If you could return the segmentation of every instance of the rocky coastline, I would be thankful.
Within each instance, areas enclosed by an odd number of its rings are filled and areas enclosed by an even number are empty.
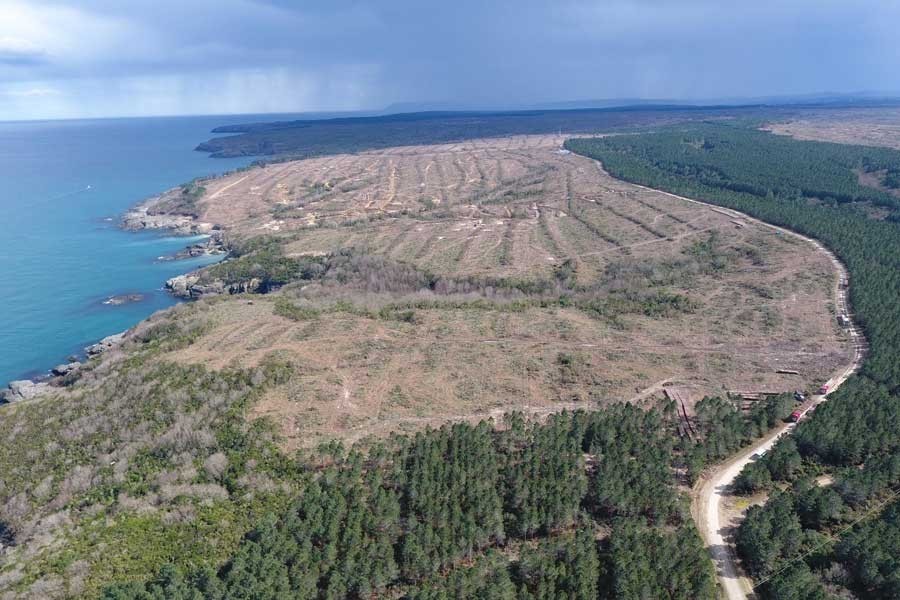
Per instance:
[[[224,232],[218,225],[201,221],[196,214],[196,197],[185,200],[186,187],[171,189],[158,196],[148,199],[127,212],[122,219],[122,227],[131,231],[168,229],[177,235],[208,235],[204,241],[189,245],[175,254],[160,258],[160,260],[175,260],[210,255],[228,255],[231,249]],[[251,278],[245,281],[227,283],[221,280],[204,277],[202,269],[168,279],[165,283],[165,289],[174,296],[186,300],[194,300],[204,297],[222,294],[255,293],[263,289],[263,281],[257,278]]]
[[[189,200],[185,199],[185,187],[177,187],[141,202],[124,213],[120,220],[120,228],[130,231],[155,231],[166,230],[177,236],[207,236],[205,240],[188,245],[174,254],[159,257],[159,260],[170,261],[209,255],[218,255],[227,254],[229,250],[222,230],[219,226],[199,219],[195,204],[196,198],[192,196]]]
[[[207,227],[206,223],[196,223],[192,217],[188,215],[151,214],[147,205],[141,205],[130,210],[123,215],[121,224],[124,229],[133,231],[144,230],[160,230],[164,229],[171,230],[185,236],[207,233],[211,230],[211,226]]]
[[[182,188],[175,188],[144,201],[125,212],[121,217],[120,226],[127,231],[156,230],[169,230],[175,235],[190,236],[204,235],[209,236],[204,241],[191,244],[171,256],[160,257],[160,260],[177,260],[208,255],[223,255],[229,252],[223,231],[216,225],[200,221],[195,215],[167,211],[170,205],[182,195]],[[77,380],[81,372],[92,359],[121,345],[127,336],[127,331],[108,336],[84,348],[84,363],[76,356],[72,356],[65,362],[54,367],[45,375],[32,380],[26,379],[10,381],[4,389],[0,389],[0,405],[34,399],[48,394]],[[164,288],[174,296],[186,300],[224,293],[238,293],[242,291],[255,291],[253,280],[242,285],[246,289],[236,290],[220,281],[202,283],[198,271],[168,279]],[[139,294],[126,294],[105,299],[104,304],[117,305],[140,301],[144,298]]]
[[[204,241],[191,244],[173,254],[159,257],[158,260],[163,261],[174,261],[204,256],[228,254],[228,250],[224,238],[220,230],[213,230]]]
[[[161,261],[171,261],[210,255],[227,255],[230,250],[223,231],[219,226],[201,221],[194,214],[174,213],[167,212],[167,206],[182,195],[182,188],[174,188],[162,194],[144,201],[125,213],[121,221],[122,228],[132,231],[166,229],[177,235],[191,236],[200,235],[208,236],[204,241],[191,244],[174,254],[160,257]],[[163,287],[174,296],[186,300],[224,293],[229,291],[223,282],[217,281],[202,284],[199,272],[195,271],[168,279]]]
[[[263,283],[260,279],[254,278],[236,283],[229,284],[217,279],[205,283],[198,273],[194,272],[174,277],[166,281],[165,286],[166,290],[176,297],[188,300],[193,300],[208,296],[224,294],[257,293],[262,289]]]
[[[13,403],[25,400],[30,400],[48,394],[61,387],[69,385],[79,377],[88,360],[120,346],[125,340],[129,332],[125,331],[105,337],[96,343],[83,348],[87,359],[84,363],[75,356],[69,357],[68,362],[60,364],[52,368],[47,376],[33,380],[24,379],[9,382],[6,389],[0,391],[0,404]]]
[[[150,198],[141,202],[127,211],[122,216],[120,223],[122,228],[130,231],[151,230],[169,230],[178,235],[186,236],[208,234],[217,228],[213,224],[201,221],[190,210],[172,210],[172,208],[188,209],[182,199],[183,195],[182,188],[173,188],[161,194]]]

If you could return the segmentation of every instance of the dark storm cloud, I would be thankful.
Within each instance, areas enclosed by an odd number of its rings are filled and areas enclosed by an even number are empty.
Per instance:
[[[817,0],[727,2],[708,0],[650,0],[474,2],[414,2],[410,0],[291,2],[287,0],[186,0],[53,2],[0,0],[0,81],[14,97],[34,87],[59,92],[42,94],[48,110],[60,112],[97,96],[97,110],[124,112],[216,112],[369,108],[399,101],[448,101],[469,104],[506,105],[578,98],[638,97],[695,98],[900,88],[900,43],[894,27],[900,20],[900,2],[868,0],[852,3]],[[4,47],[42,50],[29,64],[26,55],[4,54]]]

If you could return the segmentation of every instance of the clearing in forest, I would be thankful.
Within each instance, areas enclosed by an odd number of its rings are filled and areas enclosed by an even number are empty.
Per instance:
[[[296,366],[292,379],[263,395],[252,414],[273,419],[289,447],[308,446],[336,435],[349,441],[463,419],[476,420],[515,409],[538,414],[632,399],[652,404],[662,398],[662,383],[676,382],[691,404],[704,396],[734,391],[783,391],[811,387],[846,358],[847,348],[833,318],[834,273],[827,257],[808,245],[745,220],[615,180],[595,162],[560,150],[562,137],[524,136],[436,146],[407,147],[275,164],[203,183],[208,191],[196,204],[201,220],[221,225],[229,236],[240,239],[269,235],[287,258],[320,257],[342,252],[353,255],[321,281],[292,283],[249,304],[235,297],[204,300],[162,319],[177,319],[184,328],[202,324],[202,333],[189,346],[164,355],[165,359],[217,368],[233,365],[252,366],[273,355]]]
[[[798,139],[841,143],[868,146],[882,146],[900,149],[900,113],[894,108],[870,108],[868,109],[851,109],[810,111],[797,118],[768,124],[763,128],[776,134],[789,135]]]

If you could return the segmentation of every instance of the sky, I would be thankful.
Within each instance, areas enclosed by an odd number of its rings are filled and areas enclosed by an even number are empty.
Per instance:
[[[609,98],[658,98],[684,100],[753,97],[820,92],[900,91],[900,0],[545,0],[438,0],[123,0],[0,0],[0,120],[159,115],[371,110],[397,103],[449,103],[471,107],[526,106],[544,102]]]

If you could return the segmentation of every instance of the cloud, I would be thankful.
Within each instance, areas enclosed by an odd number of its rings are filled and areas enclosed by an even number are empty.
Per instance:
[[[36,0],[25,2],[18,0],[0,0],[0,40],[13,41],[11,47],[32,58],[30,69],[0,71],[0,80],[5,82],[52,77],[61,79],[102,73],[114,75],[129,66],[164,56],[158,43],[161,36],[151,27],[146,27],[142,21],[81,6]]]
[[[62,95],[61,91],[57,89],[46,87],[30,87],[23,89],[13,89],[4,91],[0,91],[0,94],[11,97],[18,98],[32,98],[53,97]]]
[[[0,65],[17,66],[34,66],[43,63],[46,59],[44,50],[28,40],[17,37],[8,36],[4,37],[0,37]]]
[[[868,89],[900,89],[900,39],[894,27],[900,20],[900,4],[889,0],[864,0],[851,4],[834,0],[762,0],[736,3],[717,0],[478,0],[437,1],[389,0],[361,3],[354,0],[128,0],[0,0],[0,83],[60,91],[28,106],[0,106],[24,115],[71,116],[102,110],[110,114],[203,113],[373,108],[400,101],[444,101],[488,105],[511,105],[563,99],[625,97],[699,98]]]

